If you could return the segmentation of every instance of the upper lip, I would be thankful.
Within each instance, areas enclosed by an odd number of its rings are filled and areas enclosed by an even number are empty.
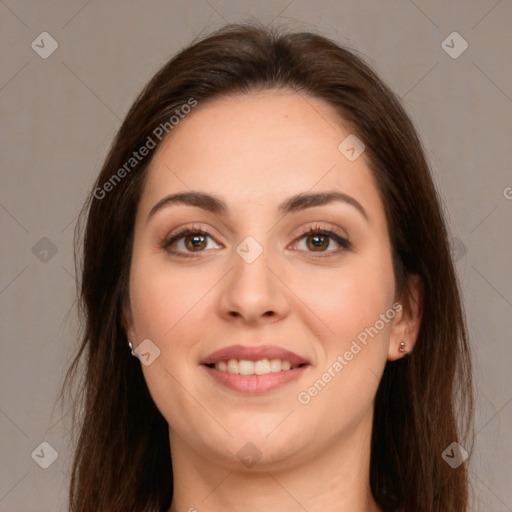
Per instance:
[[[207,365],[217,363],[221,361],[227,361],[231,359],[257,361],[263,359],[279,359],[283,361],[289,361],[292,365],[309,364],[309,361],[293,352],[277,346],[267,345],[250,346],[240,345],[233,345],[217,350],[201,360],[201,364]]]

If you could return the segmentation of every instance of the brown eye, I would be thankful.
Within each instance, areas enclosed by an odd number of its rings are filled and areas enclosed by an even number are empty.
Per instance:
[[[177,233],[171,235],[161,243],[161,247],[174,256],[193,257],[195,253],[199,254],[207,251],[208,239],[213,240],[212,236],[206,231],[199,228],[191,227],[182,230]]]
[[[308,242],[312,242],[307,244],[309,248],[310,248],[314,251],[324,251],[329,245],[329,237],[325,235],[321,234],[317,234],[313,235],[308,235],[307,238]]]
[[[187,250],[194,251],[203,249],[207,245],[206,240],[206,236],[199,234],[195,234],[193,235],[188,235],[184,237],[185,246]]]
[[[351,244],[350,241],[338,234],[332,231],[322,227],[315,227],[302,234],[299,241],[305,240],[306,249],[300,249],[310,253],[325,253],[325,256],[335,255],[351,248]],[[328,250],[328,249],[332,241],[340,247],[332,250]],[[324,256],[324,254],[318,254],[319,258]]]

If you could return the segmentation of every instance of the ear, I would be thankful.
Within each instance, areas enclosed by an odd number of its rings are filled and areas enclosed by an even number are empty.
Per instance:
[[[393,361],[398,359],[413,351],[417,339],[423,314],[424,290],[422,281],[419,275],[415,274],[411,274],[407,276],[408,286],[404,291],[403,296],[399,300],[401,307],[397,312],[394,319],[390,336],[390,342],[388,354],[388,360]],[[405,347],[400,345],[401,342],[405,343]]]
[[[136,342],[137,338],[134,325],[133,319],[133,315],[130,304],[129,299],[124,301],[122,317],[122,325],[125,333],[129,341],[133,343]]]

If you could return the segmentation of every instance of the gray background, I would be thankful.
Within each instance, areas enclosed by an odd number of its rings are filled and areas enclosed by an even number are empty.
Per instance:
[[[312,29],[360,51],[381,76],[400,95],[423,140],[447,212],[475,358],[477,398],[476,443],[470,466],[477,497],[474,511],[512,511],[512,435],[511,337],[512,297],[511,257],[512,181],[510,157],[512,125],[512,4],[511,0],[453,1],[392,1],[362,0],[313,2],[304,0],[149,2],[0,0],[0,103],[2,123],[0,197],[1,247],[0,303],[1,317],[0,407],[0,511],[65,511],[71,456],[69,444],[70,416],[56,405],[56,397],[77,342],[72,237],[78,211],[99,170],[113,136],[139,90],[171,55],[203,31],[208,32],[228,22],[257,18],[262,21],[276,20],[295,29]],[[455,30],[470,46],[455,59],[443,49],[442,42]],[[32,40],[48,52],[50,40],[37,37],[46,30],[58,43],[57,51],[44,60],[31,46]],[[40,443],[49,442],[59,457],[45,470],[37,462],[50,461],[50,451]],[[447,42],[457,54],[463,42],[452,37]]]

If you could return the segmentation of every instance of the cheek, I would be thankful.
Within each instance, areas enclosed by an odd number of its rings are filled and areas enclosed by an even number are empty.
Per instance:
[[[208,291],[215,283],[214,276],[207,272],[201,271],[196,267],[191,267],[187,269],[180,269],[161,261],[152,261],[149,257],[145,262],[134,260],[132,267],[130,282],[130,299],[138,338],[152,337],[163,342],[172,336],[173,332],[187,325],[196,308],[205,296]]]
[[[392,306],[394,294],[394,278],[391,259],[384,256],[378,258],[372,255],[384,253],[376,251],[367,251],[367,254],[354,256],[343,265],[337,268],[326,269],[322,272],[297,273],[296,285],[297,295],[306,298],[305,302],[310,310],[315,314],[319,323],[324,340],[329,340],[337,350],[341,350],[346,343],[354,339],[367,328],[374,325],[377,320]],[[389,330],[390,324],[386,322],[386,327],[381,329],[385,333]]]
[[[305,409],[312,417],[322,417],[334,431],[348,421],[355,425],[369,411],[387,360],[389,337],[395,312],[392,308],[394,295],[394,276],[390,257],[374,249],[353,259],[338,270],[302,280],[302,293],[308,297],[308,306],[322,321],[324,334],[320,339],[324,359],[309,381],[309,388],[303,390],[299,402],[306,405]]]
[[[188,392],[183,392],[183,386],[194,396],[198,395],[194,388],[196,366],[199,355],[197,350],[198,342],[205,337],[204,329],[207,323],[203,318],[205,310],[213,307],[207,292],[215,282],[212,275],[189,268],[187,272],[149,259],[144,261],[134,258],[132,266],[130,282],[130,297],[136,334],[139,342],[147,338],[154,342],[160,350],[160,356],[149,366],[141,365],[144,377],[153,400],[167,421],[174,426],[181,426],[183,431],[191,427],[183,424],[183,410],[200,416],[201,412]]]

